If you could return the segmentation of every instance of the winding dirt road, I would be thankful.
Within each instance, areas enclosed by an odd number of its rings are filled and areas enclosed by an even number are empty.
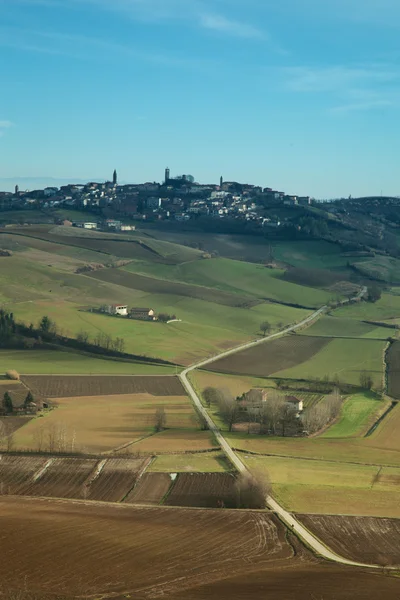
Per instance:
[[[214,434],[222,449],[237,470],[242,473],[247,471],[247,467],[233,450],[224,437],[202,404],[199,396],[188,378],[188,374],[192,371],[203,367],[217,360],[251,347],[264,343],[283,336],[304,327],[317,319],[328,310],[328,306],[324,306],[302,321],[279,332],[258,340],[246,343],[208,359],[199,362],[185,369],[179,376],[187,392],[198,410],[206,421],[210,429]],[[268,495],[267,504],[270,509],[277,514],[290,530],[294,532],[304,543],[316,553],[326,559],[345,565],[377,569],[381,569],[380,565],[367,564],[355,562],[342,557],[331,550],[325,545],[286,510],[272,497]],[[367,289],[363,288],[357,296],[351,300],[360,299],[366,294]]]

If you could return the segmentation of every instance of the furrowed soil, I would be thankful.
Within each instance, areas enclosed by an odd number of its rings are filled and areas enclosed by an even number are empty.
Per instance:
[[[58,498],[84,498],[84,485],[96,465],[96,461],[88,459],[80,459],[74,458],[68,459],[56,458],[41,476],[36,479],[32,478],[32,482],[23,489],[19,494],[30,496],[59,497]]]
[[[162,500],[167,493],[173,482],[170,475],[165,473],[145,473],[130,494],[125,498],[124,502],[134,504],[149,504],[156,505],[160,504]]]
[[[187,506],[209,508],[218,508],[222,507],[235,508],[237,500],[235,486],[235,479],[234,475],[227,473],[180,473],[174,483],[164,503],[170,506]]]
[[[143,469],[149,461],[149,459],[109,459],[98,477],[90,486],[88,490],[87,498],[93,500],[97,500],[109,502],[120,502],[130,493],[136,482],[139,471]]]
[[[400,519],[389,519],[369,517],[359,517],[323,515],[314,515],[296,515],[307,528],[332,549],[340,555],[352,560],[372,564],[379,564],[383,566],[400,566]]]
[[[160,597],[178,600],[192,600],[232,598],[236,600],[309,600],[313,598],[328,600],[357,600],[380,597],[386,600],[399,600],[400,580],[388,576],[327,564],[314,558],[292,538],[288,539],[284,526],[272,515],[261,512],[193,510],[187,509],[133,507],[125,505],[109,505],[71,501],[0,497],[0,522],[2,545],[6,550],[0,563],[0,581],[5,589],[28,590],[42,598],[53,593],[69,597],[81,597],[147,600]],[[36,551],[40,539],[40,552]]]
[[[39,457],[1,455],[0,466],[0,495],[17,495],[43,497],[86,499],[109,502],[120,502],[130,493],[136,482],[139,473],[143,471],[149,462],[150,458],[132,458],[104,459],[105,463],[100,471],[100,459],[90,458],[55,457],[50,455]]]
[[[232,374],[252,375],[258,377],[268,376],[281,370],[290,368],[306,361],[316,354],[332,340],[328,338],[312,337],[291,335],[244,350],[216,361],[206,368],[207,370]]]
[[[28,375],[21,378],[24,384],[36,395],[48,398],[61,398],[83,396],[104,396],[120,394],[137,394],[146,393],[156,396],[184,396],[185,392],[180,380],[174,376],[94,376],[66,376]]]
[[[0,494],[9,495],[22,493],[31,483],[36,472],[43,468],[48,459],[44,457],[34,457],[14,456],[0,455]]]

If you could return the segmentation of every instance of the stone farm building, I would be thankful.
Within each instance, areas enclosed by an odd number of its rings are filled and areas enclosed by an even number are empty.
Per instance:
[[[133,308],[129,310],[129,316],[131,319],[144,320],[149,320],[153,321],[156,320],[155,312],[153,309],[149,308]]]

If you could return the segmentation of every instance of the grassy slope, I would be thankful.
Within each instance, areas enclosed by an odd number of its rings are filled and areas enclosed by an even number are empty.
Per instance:
[[[173,281],[183,281],[240,294],[244,293],[257,298],[268,298],[282,302],[298,304],[311,307],[320,306],[328,302],[334,295],[327,292],[290,283],[279,279],[282,271],[268,269],[263,266],[222,258],[192,262],[176,266],[170,266],[151,264],[144,262],[133,262],[124,268],[133,272],[146,274]]]
[[[390,329],[382,327],[377,327],[354,319],[332,316],[324,316],[309,328],[302,332],[303,335],[312,336],[318,336],[360,338],[386,339],[394,333]]]
[[[151,294],[114,285],[91,278],[61,271],[43,264],[27,261],[23,253],[2,260],[0,273],[1,299],[22,320],[36,323],[45,313],[54,319],[65,333],[72,335],[84,329],[94,335],[100,330],[112,335],[125,337],[127,350],[133,353],[150,355],[168,359],[174,358],[190,362],[199,357],[206,356],[225,348],[256,337],[261,322],[267,320],[275,327],[279,322],[288,323],[300,320],[306,315],[305,311],[275,304],[264,303],[250,309],[234,308],[186,297]],[[158,312],[175,313],[182,322],[165,326],[158,324],[114,319],[78,311],[81,306],[89,307],[112,302],[125,302],[132,306],[151,306]]]
[[[45,350],[41,351],[21,350],[0,350],[0,373],[4,373],[8,370],[13,369],[22,374],[120,374],[141,374],[145,375],[160,374],[173,374],[177,370],[173,367],[169,367],[154,365],[150,365],[139,363],[130,363],[112,360],[102,359],[71,352],[57,352]]]
[[[395,288],[394,293],[383,293],[382,298],[375,303],[371,303],[363,302],[341,308],[335,311],[335,316],[363,320],[368,320],[376,322],[398,317],[400,314],[400,295],[395,295],[399,288]]]
[[[275,259],[293,266],[298,267],[321,269],[328,269],[340,267],[345,267],[349,259],[342,256],[340,247],[336,244],[323,241],[282,241],[273,244],[273,254]]]
[[[387,342],[376,340],[350,339],[333,339],[329,344],[309,360],[292,368],[277,372],[273,375],[280,378],[305,379],[328,376],[332,381],[336,375],[343,382],[358,385],[360,373],[365,370],[371,373],[376,386],[382,382],[383,368],[383,353]]]
[[[92,337],[100,331],[108,333],[114,337],[124,337],[127,351],[136,354],[144,354],[170,360],[177,359],[190,362],[198,357],[207,356],[225,348],[257,337],[261,321],[268,320],[274,328],[279,322],[288,323],[300,320],[307,315],[307,311],[271,304],[264,304],[248,309],[229,307],[190,298],[183,298],[178,296],[143,294],[134,303],[146,306],[150,306],[157,311],[176,315],[182,321],[166,324],[130,320],[81,311],[78,305],[71,302],[43,300],[28,303],[16,304],[13,308],[16,317],[24,321],[37,323],[44,314],[56,321],[66,334],[73,336],[82,330],[88,331]],[[101,304],[98,298],[93,307]]]

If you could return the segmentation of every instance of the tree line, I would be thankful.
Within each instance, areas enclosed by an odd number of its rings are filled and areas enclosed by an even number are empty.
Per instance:
[[[120,337],[114,338],[101,330],[92,336],[86,331],[81,330],[74,339],[66,336],[64,331],[58,326],[56,322],[46,315],[42,317],[36,325],[32,323],[28,325],[15,320],[13,313],[0,309],[0,347],[5,348],[37,349],[62,346],[92,353],[134,359],[162,364],[175,364],[161,359],[127,353],[125,347],[125,340]]]

